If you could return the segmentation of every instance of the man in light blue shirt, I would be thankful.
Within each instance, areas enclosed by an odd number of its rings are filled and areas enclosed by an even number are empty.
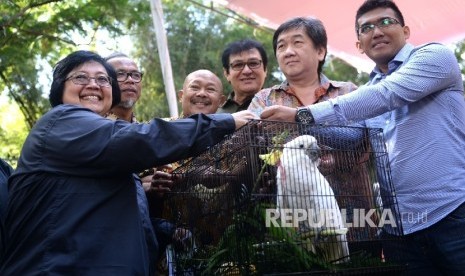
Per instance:
[[[405,26],[403,17],[397,6],[390,0],[368,0],[360,7],[356,16],[357,48],[376,63],[368,84],[351,93],[320,103],[296,110],[280,106],[267,107],[261,114],[262,119],[293,121],[312,123],[345,125],[354,121],[365,120],[367,127],[382,127],[389,157],[392,181],[396,189],[405,240],[398,244],[390,244],[384,248],[385,257],[408,262],[408,275],[465,275],[465,110],[464,91],[460,69],[452,51],[439,44],[433,43],[415,47],[406,42],[410,34],[409,26]]]

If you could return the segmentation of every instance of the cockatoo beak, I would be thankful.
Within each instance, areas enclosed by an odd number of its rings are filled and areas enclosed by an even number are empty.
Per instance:
[[[317,143],[312,143],[309,148],[306,149],[306,153],[313,162],[317,162],[320,158],[321,150]]]

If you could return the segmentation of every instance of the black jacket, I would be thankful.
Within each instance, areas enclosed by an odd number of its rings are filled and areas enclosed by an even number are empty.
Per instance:
[[[168,122],[157,118],[147,124],[133,124],[123,121],[113,121],[102,117],[88,109],[70,105],[60,105],[45,114],[32,129],[24,144],[17,168],[9,180],[10,200],[5,220],[6,246],[1,262],[0,275],[28,275],[32,274],[61,275],[150,275],[151,260],[136,197],[136,187],[132,173],[196,155],[234,131],[235,125],[232,116],[228,114],[196,115],[185,119]]]

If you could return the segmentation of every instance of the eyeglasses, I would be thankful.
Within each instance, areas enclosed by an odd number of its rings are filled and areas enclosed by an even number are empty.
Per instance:
[[[400,24],[400,22],[396,19],[388,17],[380,19],[377,23],[368,23],[361,26],[357,29],[357,31],[359,35],[363,34],[365,35],[369,33],[374,30],[375,27],[382,28],[387,28],[396,24]]]
[[[143,76],[143,74],[142,72],[134,71],[130,72],[118,71],[117,74],[117,81],[119,82],[123,82],[127,80],[129,76],[130,76],[135,83],[137,83],[141,81]]]
[[[262,63],[262,61],[260,60],[250,60],[246,62],[239,61],[230,64],[230,68],[235,71],[242,71],[246,64],[250,69],[256,69],[260,67]]]
[[[90,83],[91,79],[95,79],[96,84],[102,87],[106,87],[111,86],[111,81],[109,77],[103,75],[94,77],[90,77],[84,74],[81,74],[77,75],[71,76],[65,79],[65,81],[70,80],[75,84],[78,85],[86,85]]]

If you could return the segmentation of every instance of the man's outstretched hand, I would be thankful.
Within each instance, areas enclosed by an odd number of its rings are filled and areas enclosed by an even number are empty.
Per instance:
[[[289,107],[277,105],[272,105],[274,106],[265,107],[260,116],[262,120],[271,120],[278,121],[291,122],[295,122],[296,112],[297,112],[296,108]]]

